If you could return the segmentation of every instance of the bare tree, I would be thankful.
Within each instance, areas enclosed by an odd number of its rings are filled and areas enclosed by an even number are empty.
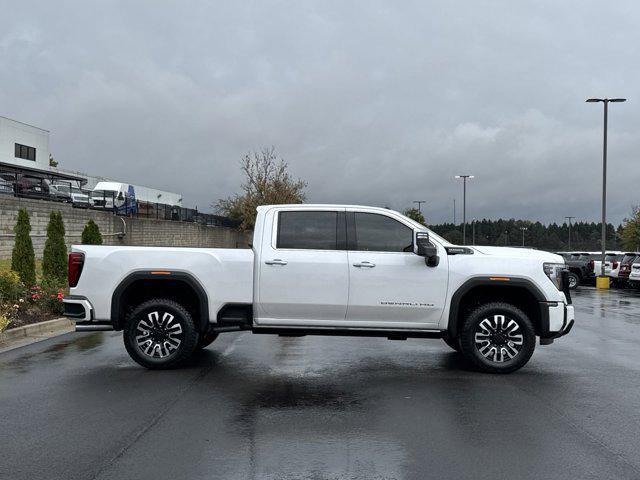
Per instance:
[[[289,173],[287,163],[278,157],[274,147],[244,155],[240,163],[246,181],[241,185],[242,193],[218,201],[214,206],[218,212],[233,219],[241,221],[240,229],[250,230],[254,227],[256,215],[256,208],[261,205],[274,204],[295,204],[304,202],[306,198],[304,190],[308,183],[298,179],[294,180]]]

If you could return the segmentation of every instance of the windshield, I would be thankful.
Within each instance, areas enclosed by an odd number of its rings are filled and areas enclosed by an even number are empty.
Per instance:
[[[622,263],[627,264],[629,264],[633,262],[633,260],[638,256],[634,254],[625,254],[622,260]]]
[[[105,198],[111,198],[115,196],[116,192],[115,191],[101,190],[95,190],[91,192],[92,197],[100,198],[104,197]]]

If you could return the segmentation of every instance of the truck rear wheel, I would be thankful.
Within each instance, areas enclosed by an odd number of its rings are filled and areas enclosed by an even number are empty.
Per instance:
[[[479,307],[468,315],[464,322],[460,338],[460,345],[463,353],[479,370],[490,373],[510,373],[524,366],[530,359],[535,348],[536,338],[533,326],[526,314],[516,307],[510,304],[499,302],[492,302]]]
[[[128,317],[123,334],[125,346],[131,358],[139,364],[150,369],[165,369],[177,366],[189,358],[198,347],[199,335],[190,313],[178,303],[165,299],[154,299],[145,302],[136,307]]]

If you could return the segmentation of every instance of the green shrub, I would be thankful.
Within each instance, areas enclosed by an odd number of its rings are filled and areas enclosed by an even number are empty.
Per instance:
[[[30,224],[29,215],[26,209],[19,209],[17,220],[14,230],[15,236],[15,241],[12,253],[11,269],[17,273],[20,279],[25,286],[30,286],[34,285],[36,280],[35,269],[35,256],[32,241],[30,235],[31,228]]]
[[[24,293],[24,288],[21,282],[19,275],[15,272],[11,270],[0,271],[0,303],[8,303],[12,302],[14,303],[18,301]]]
[[[102,245],[103,240],[98,226],[91,218],[87,223],[82,232],[81,243],[87,245]]]
[[[67,275],[67,249],[64,238],[65,230],[61,212],[51,212],[49,222],[47,228],[47,237],[44,250],[42,266],[43,272],[43,277],[49,281],[61,283],[64,281]]]

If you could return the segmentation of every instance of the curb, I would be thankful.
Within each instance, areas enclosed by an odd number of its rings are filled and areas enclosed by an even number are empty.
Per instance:
[[[75,322],[65,317],[46,321],[28,325],[5,331],[0,334],[0,353],[43,340],[60,335],[75,331]]]

